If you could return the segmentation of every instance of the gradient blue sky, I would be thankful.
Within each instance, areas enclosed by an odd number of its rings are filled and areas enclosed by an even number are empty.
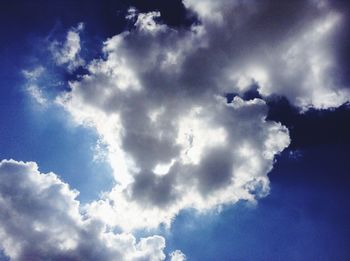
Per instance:
[[[177,216],[169,230],[159,229],[154,231],[166,237],[166,253],[179,249],[186,254],[187,260],[255,260],[316,261],[350,260],[350,115],[349,106],[345,104],[337,108],[320,110],[312,109],[302,113],[284,97],[272,97],[267,100],[269,120],[280,122],[289,129],[291,141],[290,146],[277,156],[273,169],[269,174],[271,191],[268,196],[259,199],[256,206],[244,201],[237,204],[224,206],[222,212],[201,215],[191,210],[184,210]],[[54,172],[73,188],[80,191],[79,200],[83,203],[95,200],[101,192],[110,190],[114,184],[111,167],[105,161],[93,161],[94,151],[98,136],[94,130],[75,125],[63,109],[55,105],[42,109],[28,94],[23,70],[34,68],[40,62],[48,71],[40,84],[46,88],[48,95],[54,95],[67,88],[65,81],[75,78],[85,70],[70,73],[56,66],[47,56],[44,43],[53,39],[64,39],[68,30],[80,22],[84,22],[85,28],[81,35],[83,46],[81,55],[87,61],[100,56],[100,49],[104,40],[123,31],[128,26],[124,16],[129,6],[134,6],[141,12],[160,10],[162,22],[173,27],[187,27],[198,21],[195,14],[186,10],[180,1],[129,1],[125,0],[87,1],[72,0],[48,1],[41,0],[25,1],[2,0],[0,6],[0,159],[11,159],[37,162],[41,173]],[[349,73],[349,49],[338,49],[343,54],[339,64]],[[346,3],[337,2],[338,8],[347,10]],[[246,99],[261,96],[253,91]],[[140,236],[149,232],[141,231]]]

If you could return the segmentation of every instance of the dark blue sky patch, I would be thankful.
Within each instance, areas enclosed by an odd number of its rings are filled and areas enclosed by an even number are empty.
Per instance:
[[[269,113],[267,119],[280,122],[290,130],[291,142],[290,149],[300,149],[322,145],[350,144],[350,107],[346,104],[338,108],[329,110],[319,110],[311,109],[304,113],[300,113],[298,109],[293,106],[284,98],[277,98],[268,102],[269,108]]]

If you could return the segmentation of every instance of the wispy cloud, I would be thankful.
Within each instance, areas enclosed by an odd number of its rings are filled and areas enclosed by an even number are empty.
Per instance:
[[[62,43],[54,40],[51,44],[50,49],[55,60],[58,65],[65,65],[70,72],[80,66],[83,66],[85,62],[80,56],[81,44],[80,37],[80,33],[84,28],[84,23],[79,23],[76,27],[72,27],[67,33],[65,42]]]

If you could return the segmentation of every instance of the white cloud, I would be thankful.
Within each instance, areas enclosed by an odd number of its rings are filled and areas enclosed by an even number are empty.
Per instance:
[[[71,28],[68,32],[64,44],[57,41],[52,42],[50,49],[55,60],[58,65],[66,65],[68,70],[72,71],[78,67],[84,65],[84,61],[79,54],[81,50],[81,46],[80,33],[84,28],[84,23],[80,23],[75,27]]]
[[[159,236],[153,236],[141,239],[138,243],[133,235],[124,233],[117,234],[111,231],[103,224],[80,213],[80,205],[76,198],[78,192],[70,189],[68,185],[60,180],[54,173],[41,174],[34,162],[23,163],[12,160],[2,160],[0,164],[0,247],[11,260],[114,260],[136,261],[145,260],[157,261],[166,259],[163,251],[165,247],[165,239]]]
[[[102,59],[93,60],[86,67],[90,73],[70,83],[71,91],[61,94],[56,101],[69,112],[75,122],[96,130],[100,139],[99,149],[106,148],[104,156],[113,169],[117,185],[98,200],[81,207],[87,217],[81,215],[74,193],[69,190],[68,207],[75,213],[75,217],[65,216],[73,235],[68,241],[57,234],[45,242],[52,251],[59,254],[83,248],[87,256],[99,256],[81,241],[81,231],[89,231],[95,243],[104,247],[106,258],[111,253],[122,255],[127,252],[129,260],[152,258],[146,255],[154,255],[156,260],[164,259],[164,240],[156,236],[136,242],[131,234],[115,234],[107,230],[105,226],[130,231],[137,228],[153,228],[161,224],[169,225],[181,210],[189,208],[202,212],[218,209],[223,205],[235,203],[240,200],[253,201],[269,193],[268,172],[272,169],[275,155],[288,146],[290,141],[287,129],[279,123],[266,121],[267,104],[261,99],[246,101],[236,96],[229,105],[223,97],[227,93],[243,94],[255,84],[263,98],[272,95],[283,95],[302,109],[336,107],[349,100],[349,91],[333,76],[341,72],[335,57],[339,26],[342,22],[342,14],[327,5],[312,1],[298,1],[279,3],[268,1],[203,1],[185,0],[184,4],[199,14],[200,24],[187,29],[172,29],[155,21],[160,13],[154,12],[143,14],[131,9],[126,18],[135,22],[135,29],[109,38],[104,45]],[[65,44],[53,43],[52,50],[57,63],[66,65],[70,71],[81,65],[79,28],[69,31]],[[13,256],[20,255],[27,249],[10,241],[5,246],[6,253]],[[171,255],[172,260],[184,260],[184,256],[178,251]],[[50,232],[46,223],[39,218],[39,231],[43,226],[46,234]],[[4,235],[18,244],[22,242],[12,233]],[[57,197],[67,198],[66,194],[58,191]],[[52,214],[58,210],[50,204]],[[68,230],[58,224],[63,233]],[[51,175],[36,174],[47,177]],[[118,244],[123,247],[115,249]]]
[[[177,250],[173,252],[169,255],[171,259],[169,260],[172,261],[186,261],[186,256],[179,250]]]
[[[23,70],[22,72],[27,82],[26,90],[30,96],[36,103],[43,107],[47,106],[49,101],[48,100],[42,90],[38,85],[38,81],[45,71],[44,67],[40,66],[37,67],[31,70]]]
[[[241,200],[255,201],[269,192],[269,180],[267,175],[273,166],[275,156],[288,146],[290,141],[287,129],[279,123],[266,121],[267,104],[261,99],[246,101],[237,96],[229,105],[223,97],[227,93],[243,94],[255,84],[263,98],[272,95],[283,95],[302,109],[336,107],[349,100],[350,92],[337,78],[341,71],[336,60],[337,42],[343,20],[342,14],[324,1],[298,1],[279,3],[268,1],[205,1],[184,0],[185,6],[197,12],[200,23],[187,29],[173,29],[157,22],[159,12],[140,13],[131,8],[126,18],[135,22],[135,29],[112,37],[105,41],[102,59],[92,60],[86,67],[90,73],[70,83],[71,91],[61,94],[56,101],[69,112],[75,122],[96,130],[99,136],[96,159],[105,158],[113,169],[117,185],[97,200],[82,206],[76,198],[78,193],[52,173],[41,174],[36,164],[5,160],[0,162],[0,245],[12,260],[164,260],[165,239],[159,236],[152,236],[138,240],[129,232],[138,228],[154,228],[162,224],[169,226],[178,213],[189,208],[202,212],[220,209],[221,205],[233,204]],[[52,42],[50,49],[57,64],[65,66],[70,72],[85,64],[80,54],[82,23],[68,31],[65,42]],[[23,72],[29,83],[28,91],[39,104],[46,104],[47,100],[35,83],[45,69],[39,66],[36,70]],[[173,261],[186,260],[185,254],[176,250],[168,256]],[[116,226],[123,232],[115,233]]]
[[[40,105],[46,107],[48,102],[48,101],[44,95],[42,90],[35,84],[32,84],[27,87],[27,90],[32,98]]]
[[[231,104],[227,104],[219,87],[219,78],[206,80],[216,73],[207,71],[205,75],[196,72],[201,47],[206,53],[207,43],[203,39],[205,33],[202,27],[194,27],[187,31],[176,31],[153,21],[157,14],[138,14],[135,30],[117,35],[106,41],[103,51],[105,58],[92,61],[88,66],[89,74],[76,81],[70,83],[72,90],[60,96],[57,101],[71,114],[76,122],[95,128],[101,139],[106,144],[108,161],[114,170],[116,180],[119,184],[110,192],[106,192],[102,198],[85,207],[88,214],[112,226],[117,226],[127,230],[145,227],[156,227],[161,223],[169,225],[174,217],[184,208],[193,208],[203,212],[214,209],[224,204],[232,204],[240,200],[253,200],[267,193],[269,189],[267,174],[272,168],[274,155],[283,150],[290,143],[287,129],[279,124],[265,121],[267,106],[263,100],[244,101],[237,96]]]

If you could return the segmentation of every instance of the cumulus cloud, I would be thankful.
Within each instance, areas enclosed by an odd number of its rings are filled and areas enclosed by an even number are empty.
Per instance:
[[[188,59],[194,69],[189,72],[204,75],[203,80],[207,83],[213,76],[219,88],[237,93],[241,93],[247,90],[253,84],[258,85],[258,90],[262,96],[279,95],[284,96],[303,110],[313,107],[319,109],[325,109],[339,106],[348,101],[350,97],[350,88],[339,80],[344,73],[337,60],[337,51],[344,28],[344,19],[342,11],[332,6],[332,2],[316,0],[312,1],[230,1],[226,0],[214,1],[206,1],[184,0],[185,6],[196,12],[205,31],[204,39],[208,41],[207,48],[193,52]]]
[[[162,224],[169,226],[178,213],[189,208],[204,212],[243,200],[255,201],[269,193],[269,180],[267,175],[273,166],[275,156],[290,144],[288,130],[279,123],[266,120],[268,110],[265,99],[272,95],[284,96],[303,111],[309,108],[332,108],[349,101],[349,89],[336,77],[342,74],[336,55],[339,37],[344,20],[341,11],[334,8],[326,1],[234,1],[184,0],[184,5],[198,15],[198,22],[188,28],[172,28],[158,22],[159,12],[140,13],[132,7],[125,18],[134,23],[134,27],[106,40],[100,57],[85,65],[88,73],[69,83],[70,91],[60,94],[56,100],[71,116],[75,122],[96,130],[99,136],[98,149],[112,167],[117,185],[97,200],[83,206],[76,200],[77,192],[73,191],[54,174],[41,174],[34,163],[3,161],[0,166],[0,238],[6,254],[16,260],[25,260],[29,258],[60,260],[164,260],[165,240],[157,235],[137,241],[130,233],[113,233],[116,226],[126,232],[139,228],[154,228]],[[79,54],[81,47],[79,34],[83,28],[79,25],[69,31],[65,43],[53,42],[51,48],[54,60],[71,71],[84,64]],[[255,86],[263,99],[245,100],[239,97]],[[173,260],[185,260],[185,255],[178,250],[168,256]],[[230,103],[224,97],[229,93],[237,94]],[[28,79],[35,79],[36,73],[27,72]],[[35,87],[32,91],[33,96],[40,97]]]
[[[118,226],[128,230],[143,227],[156,227],[162,223],[170,226],[171,221],[182,209],[189,208],[205,211],[242,200],[253,200],[268,193],[269,185],[267,174],[272,168],[274,156],[289,145],[289,136],[286,128],[277,123],[266,121],[267,107],[264,101],[260,99],[245,101],[237,97],[228,105],[224,97],[226,81],[219,79],[216,75],[217,70],[208,71],[213,66],[209,60],[203,62],[204,66],[209,66],[206,71],[200,71],[201,61],[210,48],[206,30],[203,26],[194,26],[188,30],[175,30],[156,22],[157,12],[136,15],[132,9],[132,18],[136,21],[134,29],[115,36],[105,42],[103,59],[94,60],[87,66],[89,73],[70,83],[71,91],[60,96],[57,100],[73,117],[76,122],[95,128],[108,151],[108,161],[113,168],[118,185],[110,192],[105,193],[101,199],[90,204],[84,208],[90,215],[112,226]]]
[[[55,60],[58,65],[65,65],[70,72],[80,66],[84,65],[84,61],[79,54],[81,50],[81,46],[80,33],[84,28],[84,23],[79,23],[76,27],[72,27],[68,32],[66,36],[65,42],[62,43],[58,41],[53,41],[50,46],[50,50]]]
[[[278,123],[266,120],[267,110],[265,99],[272,95],[283,95],[302,110],[310,108],[332,108],[349,101],[349,89],[336,78],[343,71],[337,66],[336,49],[343,22],[343,14],[325,1],[296,1],[290,2],[262,1],[206,1],[184,0],[184,5],[198,14],[198,22],[189,28],[171,28],[158,22],[159,12],[140,13],[131,8],[126,18],[135,23],[133,28],[105,40],[101,57],[86,64],[88,73],[69,83],[70,91],[60,94],[56,101],[80,124],[95,129],[99,136],[99,148],[105,149],[104,156],[113,169],[117,185],[99,199],[83,206],[76,201],[76,194],[53,174],[40,174],[32,163],[5,162],[1,164],[19,166],[32,176],[39,177],[47,187],[26,192],[29,197],[43,190],[50,199],[59,198],[60,205],[46,205],[37,198],[38,204],[48,209],[49,220],[25,211],[23,225],[3,224],[3,228],[13,228],[24,233],[3,230],[6,254],[22,260],[31,249],[44,257],[48,249],[60,258],[65,255],[70,258],[97,257],[102,253],[92,252],[91,244],[97,244],[105,256],[101,259],[108,260],[113,255],[129,260],[147,259],[164,260],[164,239],[156,236],[141,240],[137,243],[131,234],[114,234],[106,227],[118,227],[125,231],[141,228],[153,228],[163,224],[168,226],[181,210],[190,208],[203,212],[242,200],[253,201],[269,193],[269,180],[267,175],[273,166],[275,156],[288,146],[290,141],[287,128]],[[81,25],[69,31],[65,43],[54,42],[51,47],[55,61],[72,71],[84,63],[79,55]],[[255,86],[263,99],[244,100],[239,97]],[[47,237],[43,242],[44,248],[25,248],[32,237]],[[179,251],[171,254],[171,260],[185,260],[185,256]],[[238,94],[229,104],[224,97],[229,93]],[[51,234],[51,227],[58,227],[60,232]],[[17,212],[16,202],[7,209]],[[39,232],[34,228],[33,220],[38,220]],[[58,215],[63,215],[62,224],[55,220]],[[91,242],[81,240],[88,234]],[[68,241],[65,234],[68,229],[71,233]],[[64,214],[60,213],[63,201]],[[62,189],[51,189],[51,185]]]
[[[117,260],[135,261],[148,260],[156,261],[165,259],[164,249],[165,245],[164,237],[154,236],[140,239],[137,243],[134,236],[124,233],[116,234],[100,222],[92,220],[80,213],[80,205],[76,198],[79,192],[70,189],[68,185],[60,180],[58,176],[53,173],[42,174],[38,170],[38,166],[33,162],[20,162],[12,160],[2,160],[0,164],[0,246],[11,260]]]

